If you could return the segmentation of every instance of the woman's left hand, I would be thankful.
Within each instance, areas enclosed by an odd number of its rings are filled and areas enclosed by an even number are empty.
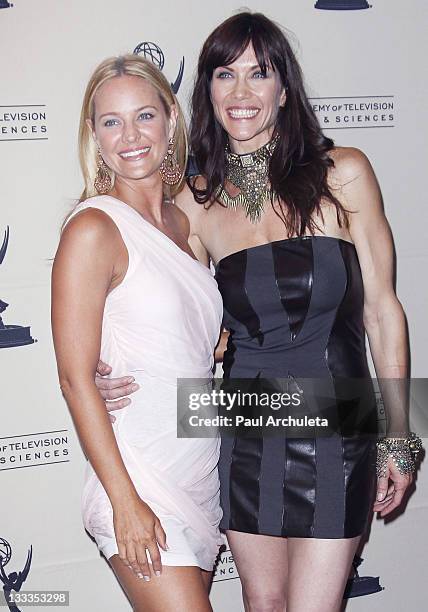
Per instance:
[[[386,473],[385,477],[378,478],[377,485],[376,501],[373,507],[374,512],[380,512],[380,516],[384,517],[401,504],[405,491],[413,481],[413,473],[401,474],[398,469],[392,458],[390,456],[388,460]],[[388,486],[389,481],[393,482]]]

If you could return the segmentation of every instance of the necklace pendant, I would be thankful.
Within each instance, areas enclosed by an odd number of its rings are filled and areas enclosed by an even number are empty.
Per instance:
[[[251,154],[248,154],[240,156],[240,162],[241,160],[242,167],[247,168],[252,166],[254,162],[253,163],[253,158]]]

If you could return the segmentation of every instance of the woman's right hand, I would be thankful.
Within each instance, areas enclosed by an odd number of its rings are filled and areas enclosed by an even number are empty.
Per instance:
[[[147,554],[148,549],[153,570],[157,577],[161,574],[162,567],[159,546],[164,550],[168,550],[166,542],[166,535],[157,516],[145,502],[138,497],[133,500],[113,509],[113,521],[119,556],[122,560],[135,574],[139,578],[143,578],[147,581],[151,579],[151,574]]]
[[[128,377],[114,378],[103,378],[112,372],[112,367],[99,360],[96,373],[95,382],[99,392],[105,403],[109,418],[112,423],[117,419],[110,412],[122,409],[130,404],[131,400],[128,396],[139,389],[139,385],[133,381],[136,381],[132,376]]]

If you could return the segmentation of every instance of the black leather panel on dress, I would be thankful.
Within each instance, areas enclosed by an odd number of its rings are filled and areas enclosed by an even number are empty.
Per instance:
[[[263,451],[263,438],[251,438],[235,437],[230,472],[230,504],[231,512],[229,528],[254,533],[258,532],[258,519],[260,500],[259,480],[261,465],[261,459]]]
[[[260,329],[260,321],[258,316],[251,304],[248,297],[245,284],[247,265],[247,251],[243,250],[223,259],[220,263],[217,274],[217,282],[221,282],[224,291],[223,300],[227,300],[230,305],[230,314],[238,322],[245,327],[248,333],[251,338],[256,338],[259,344],[262,345],[264,337]]]
[[[310,537],[312,536],[312,528],[314,519],[316,478],[316,455],[314,439],[291,439],[286,439],[286,461],[284,474],[283,493],[284,509],[281,533],[282,536]],[[294,512],[297,507],[299,512]]]
[[[339,242],[340,250],[346,270],[347,280],[346,290],[343,299],[338,307],[335,319],[327,345],[326,354],[330,371],[334,377],[349,377],[352,371],[352,377],[359,378],[368,376],[363,318],[364,296],[362,277],[357,254],[354,246],[345,242]]]
[[[318,236],[288,239],[246,249],[221,259],[216,269],[216,277],[224,304],[224,326],[231,331],[224,361],[225,378],[286,377],[326,379],[333,396],[345,377],[369,379],[365,347],[365,332],[363,324],[363,285],[356,249],[351,243],[331,237]],[[291,439],[283,438],[245,438],[225,439],[222,445],[219,465],[223,514],[221,528],[286,537],[347,538],[361,534],[365,528],[372,501],[374,469],[372,457],[372,442],[357,436],[346,438],[338,434],[328,438]],[[335,401],[338,414],[352,420],[353,403]],[[376,419],[376,408],[369,401],[366,408],[368,421]]]
[[[287,315],[290,329],[291,341],[294,341],[303,326],[310,303],[313,279],[313,257],[312,242],[309,238],[296,241],[280,241],[272,243],[272,252],[276,282],[279,291],[281,302]]]

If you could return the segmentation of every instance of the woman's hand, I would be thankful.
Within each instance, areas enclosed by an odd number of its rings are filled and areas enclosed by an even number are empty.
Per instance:
[[[376,500],[373,507],[374,512],[380,512],[380,516],[384,517],[401,504],[405,491],[413,481],[413,473],[401,474],[391,456],[389,457],[385,477],[378,478]],[[390,479],[392,484],[387,486]]]
[[[96,372],[95,383],[99,392],[105,403],[109,418],[112,423],[117,419],[110,413],[116,410],[122,409],[130,404],[131,400],[128,396],[136,391],[141,387],[133,381],[135,380],[132,376],[128,377],[114,378],[103,378],[111,372],[112,368],[99,359]]]
[[[166,543],[166,535],[158,518],[147,504],[137,497],[134,501],[127,502],[125,507],[123,503],[118,507],[113,507],[113,518],[115,534],[120,558],[135,574],[139,578],[144,578],[147,582],[152,577],[146,552],[148,549],[155,575],[160,576],[162,568],[159,546],[164,550],[168,550]]]

